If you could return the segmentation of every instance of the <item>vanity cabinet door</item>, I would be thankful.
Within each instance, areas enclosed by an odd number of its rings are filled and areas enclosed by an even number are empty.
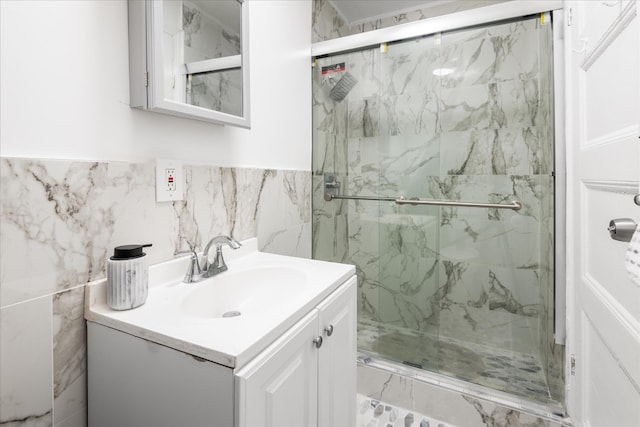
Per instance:
[[[314,310],[304,318],[249,364],[236,373],[236,426],[241,427],[296,427],[317,425],[317,400],[318,382],[317,367],[319,350],[313,341],[317,337],[318,325],[317,311]]]
[[[233,395],[234,379],[232,369],[150,341],[93,322],[87,321],[88,413],[88,427],[142,427],[146,426],[161,427],[228,427],[234,424]]]
[[[343,285],[318,306],[320,330],[323,338],[323,343],[319,353],[319,368],[318,427],[352,426],[356,425],[356,318],[356,278],[354,277]]]

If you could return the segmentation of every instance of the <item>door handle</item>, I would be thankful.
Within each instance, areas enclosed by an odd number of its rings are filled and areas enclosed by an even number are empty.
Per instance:
[[[633,235],[637,227],[636,222],[629,218],[618,218],[610,221],[609,225],[608,230],[612,239],[619,241],[626,242],[630,242]]]

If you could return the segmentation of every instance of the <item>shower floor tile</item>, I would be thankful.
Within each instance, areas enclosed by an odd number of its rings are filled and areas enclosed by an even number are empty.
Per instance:
[[[551,399],[541,363],[538,358],[530,354],[489,347],[480,344],[466,342],[391,325],[382,324],[362,318],[358,322],[358,349],[413,367],[435,372],[537,401],[548,403]]]
[[[357,397],[357,427],[456,427],[451,424],[444,423],[435,419],[408,409],[390,405],[386,403],[358,394]]]

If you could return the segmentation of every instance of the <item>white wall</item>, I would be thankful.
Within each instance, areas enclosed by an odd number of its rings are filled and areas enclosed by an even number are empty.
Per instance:
[[[311,27],[311,0],[290,1],[250,0],[251,110],[252,128],[247,130],[135,110],[129,108],[127,22],[127,5],[125,0],[78,1],[0,1],[1,31],[1,78],[0,155],[6,157],[101,160],[144,161],[156,158],[178,158],[186,163],[222,166],[306,170],[311,169],[311,76],[310,63]]]

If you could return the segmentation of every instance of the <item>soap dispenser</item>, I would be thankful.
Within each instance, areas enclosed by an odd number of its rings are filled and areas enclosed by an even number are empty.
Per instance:
[[[148,263],[143,248],[153,246],[150,244],[143,245],[127,245],[119,246],[114,248],[114,254],[107,261],[107,303],[109,307],[115,310],[126,310],[138,307],[145,303],[148,293]]]

